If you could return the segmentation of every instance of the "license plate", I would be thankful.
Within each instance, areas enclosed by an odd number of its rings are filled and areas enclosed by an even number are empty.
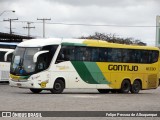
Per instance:
[[[21,87],[21,84],[19,83],[16,84],[18,85],[16,86]]]

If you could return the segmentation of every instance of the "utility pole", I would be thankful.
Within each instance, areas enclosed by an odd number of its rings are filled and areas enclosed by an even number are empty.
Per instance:
[[[156,16],[156,47],[159,47],[160,49],[160,16]]]
[[[28,29],[28,37],[30,37],[30,30],[31,28],[35,28],[36,27],[32,27],[29,25],[33,22],[27,22],[28,26],[27,27],[23,27],[25,30],[25,28]]]
[[[18,17],[17,19],[13,19],[3,20],[4,21],[9,21],[10,23],[10,34],[12,34],[12,28],[11,24],[12,26],[11,22],[14,20],[18,20]]]
[[[52,20],[50,19],[45,19],[47,18],[39,19],[37,17],[37,20],[42,20],[43,22],[43,38],[45,38],[45,21],[48,20]]]

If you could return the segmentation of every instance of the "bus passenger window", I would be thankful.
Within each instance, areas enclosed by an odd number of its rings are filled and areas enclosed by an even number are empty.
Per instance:
[[[44,50],[50,51],[46,54],[47,56],[47,60],[46,58],[47,62],[47,63],[48,68],[54,55],[56,51],[58,46],[56,45],[47,45],[49,46],[45,46],[41,49]]]
[[[99,51],[100,56],[99,54],[100,57],[100,61],[102,62],[104,62],[108,61],[108,49],[100,48],[99,50],[100,52]]]
[[[0,62],[4,62],[4,57],[6,53],[7,52],[1,51],[0,52]]]
[[[46,54],[43,54],[39,56],[38,59],[38,63],[37,67],[38,71],[41,71],[47,69],[47,65],[48,67],[47,62],[47,58]]]
[[[89,48],[76,46],[74,47],[69,47],[68,50],[67,54],[69,57],[68,56],[69,60],[74,61],[91,61],[92,59],[92,48]]]
[[[14,53],[12,53],[8,55],[7,58],[7,62],[11,62],[13,54]]]
[[[99,49],[97,48],[92,48],[91,51],[92,56],[91,54],[92,57],[91,58],[91,61],[95,62],[99,61]]]
[[[90,53],[89,49],[85,51],[83,57],[83,61],[90,61],[91,56]]]
[[[150,63],[154,63],[158,61],[159,52],[157,51],[150,51],[149,55],[149,59]]]
[[[57,58],[56,63],[59,63],[65,61],[74,61],[75,59],[75,48],[74,47],[66,46],[62,46],[62,47],[59,53]]]
[[[76,47],[76,53],[78,54],[75,54],[75,60],[80,61],[85,61],[87,59],[85,57],[87,56],[84,54],[89,54],[84,52],[86,52],[86,48],[84,47]]]
[[[148,63],[149,61],[149,53],[148,55],[149,52],[144,50],[142,51],[141,52],[141,63]]]

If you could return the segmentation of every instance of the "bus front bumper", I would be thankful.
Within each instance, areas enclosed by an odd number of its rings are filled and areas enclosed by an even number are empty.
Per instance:
[[[9,80],[9,85],[13,87],[26,88],[34,88],[35,87],[33,82],[32,81],[22,82],[15,81],[11,80]]]

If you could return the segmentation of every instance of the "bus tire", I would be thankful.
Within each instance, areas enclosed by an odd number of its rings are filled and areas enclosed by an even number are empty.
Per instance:
[[[34,93],[39,93],[43,90],[42,89],[38,89],[30,88],[30,91]]]
[[[141,89],[141,82],[139,80],[135,80],[132,85],[131,87],[131,91],[130,89],[131,93],[135,93],[135,94],[139,93],[139,92]]]
[[[108,89],[97,89],[99,93],[104,94],[105,93],[109,93],[111,91]]]
[[[49,91],[52,91],[50,92],[54,94],[58,94],[62,93],[65,87],[65,85],[64,81],[60,80],[62,79],[57,79],[54,84],[53,87],[54,88]]]
[[[128,80],[123,80],[122,84],[121,85],[120,93],[128,93],[130,91],[131,87],[130,81]]]

